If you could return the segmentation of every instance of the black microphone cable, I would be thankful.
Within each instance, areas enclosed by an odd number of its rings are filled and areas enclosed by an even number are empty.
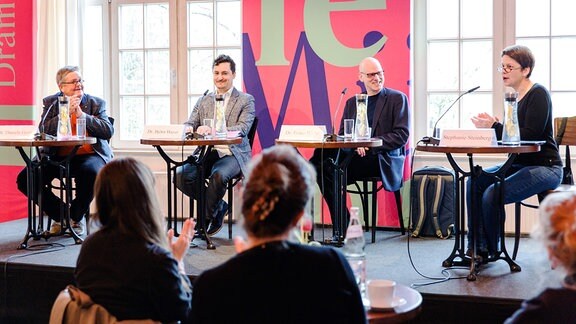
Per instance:
[[[452,279],[464,279],[468,276],[460,276],[454,277],[450,271],[453,270],[469,270],[469,267],[459,266],[454,266],[445,268],[441,270],[442,277],[427,275],[421,272],[416,266],[412,257],[410,249],[410,241],[412,226],[413,228],[411,213],[411,202],[410,200],[408,218],[409,222],[408,223],[407,252],[409,259],[411,265],[415,272],[423,278],[431,280],[426,282],[420,283],[414,283],[410,284],[410,288],[416,288],[448,281]],[[416,150],[414,148],[410,161],[410,167],[413,173],[415,154]],[[419,140],[415,146],[424,141]]]

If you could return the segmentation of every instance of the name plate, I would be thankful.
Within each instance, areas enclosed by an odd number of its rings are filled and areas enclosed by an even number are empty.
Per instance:
[[[282,125],[279,138],[281,140],[286,140],[309,141],[322,141],[326,132],[326,126],[322,125]]]
[[[0,128],[0,139],[33,139],[36,131],[37,127],[33,125],[2,125]]]
[[[176,125],[172,124],[173,125],[146,125],[142,135],[142,139],[172,139],[177,140],[182,138],[184,127],[183,125],[177,124]]]
[[[492,147],[498,145],[496,137],[495,130],[491,128],[487,128],[483,129],[447,129],[442,131],[442,133],[439,145],[443,146],[462,147]]]

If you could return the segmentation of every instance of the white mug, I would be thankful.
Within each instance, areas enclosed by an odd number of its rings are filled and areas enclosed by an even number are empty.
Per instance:
[[[368,298],[370,302],[370,306],[374,308],[391,308],[393,304],[395,292],[396,282],[392,280],[378,279],[373,279],[368,282],[367,286]]]

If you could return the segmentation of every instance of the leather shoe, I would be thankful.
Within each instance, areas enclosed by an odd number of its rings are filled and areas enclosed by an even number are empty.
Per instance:
[[[208,228],[207,233],[208,236],[211,237],[218,233],[221,229],[223,225],[223,220],[226,215],[228,212],[228,205],[225,201],[221,200],[219,203],[214,217]]]
[[[200,232],[201,230],[200,224],[197,220],[194,227],[194,231],[196,232]],[[211,219],[206,217],[204,222],[207,229],[208,228],[211,222]]]

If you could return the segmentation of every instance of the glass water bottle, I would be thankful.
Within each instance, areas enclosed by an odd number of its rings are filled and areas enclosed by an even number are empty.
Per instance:
[[[214,133],[215,137],[220,138],[225,138],[227,135],[227,130],[225,116],[225,106],[224,95],[220,94],[215,94],[214,127]]]
[[[518,92],[509,92],[505,94],[504,109],[504,118],[502,140],[502,144],[507,145],[519,145],[521,140],[520,135],[520,130],[518,121],[517,110],[517,104]]]
[[[368,101],[368,94],[356,94],[356,108],[355,135],[355,139],[367,139],[371,136],[368,123],[367,109]]]

